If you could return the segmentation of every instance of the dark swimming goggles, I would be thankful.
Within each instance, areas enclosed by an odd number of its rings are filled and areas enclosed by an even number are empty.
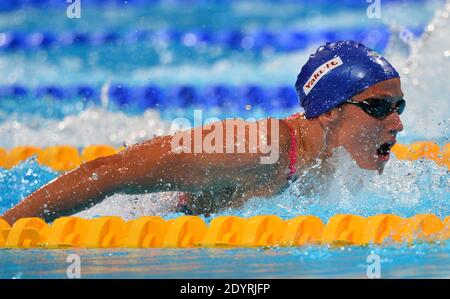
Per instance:
[[[363,101],[359,102],[358,101],[354,101],[350,99],[344,102],[358,106],[368,114],[378,119],[384,119],[393,112],[397,112],[399,115],[403,113],[407,102],[403,99],[399,99],[395,100],[395,98],[368,98]]]

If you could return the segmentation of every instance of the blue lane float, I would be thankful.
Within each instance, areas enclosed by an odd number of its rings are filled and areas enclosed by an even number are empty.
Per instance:
[[[42,9],[67,7],[66,1],[56,0],[10,0],[8,1],[0,1],[0,11],[12,11],[24,8],[31,7]],[[102,6],[127,7],[155,5],[159,5],[163,3],[163,0],[90,0],[85,2],[87,5]],[[192,5],[212,5],[216,4],[221,5],[226,5],[239,2],[239,0],[192,0],[188,1],[182,0],[170,0],[171,5],[181,6]],[[337,3],[341,6],[352,7],[356,8],[359,7],[365,7],[365,1],[357,0],[342,0]],[[260,2],[273,3],[277,3],[302,4],[307,5],[312,3],[307,0],[266,0]],[[336,4],[336,0],[316,0],[315,5],[325,5]],[[384,3],[390,3],[401,2],[404,0],[383,0]],[[415,0],[415,2],[420,2],[425,0]]]
[[[358,28],[349,30],[310,32],[298,30],[288,30],[281,32],[277,32],[263,29],[258,31],[248,32],[236,29],[219,31],[197,30],[182,32],[175,30],[159,30],[155,31],[145,30],[136,30],[126,33],[119,33],[112,31],[90,33],[82,32],[65,32],[61,33],[47,32],[34,32],[30,33],[16,32],[0,32],[0,50],[8,52],[21,50],[28,51],[52,49],[56,48],[81,46],[86,47],[97,47],[111,45],[122,46],[136,44],[144,44],[151,47],[163,43],[171,43],[190,48],[209,46],[220,47],[240,51],[261,51],[265,49],[269,49],[280,52],[289,52],[302,50],[309,46],[326,41],[341,39],[351,39],[361,41],[373,48],[381,51],[386,47],[390,33],[387,27],[378,27],[380,28],[362,29]],[[410,31],[417,36],[423,32],[422,28],[411,28]]]
[[[111,102],[120,107],[130,106],[141,109],[156,108],[185,107],[222,107],[226,108],[247,107],[259,107],[268,111],[283,108],[292,108],[298,106],[298,100],[296,92],[293,86],[282,86],[266,87],[255,85],[234,86],[222,84],[200,87],[188,85],[178,85],[166,88],[155,85],[131,86],[124,84],[113,83],[109,86],[108,95]],[[34,101],[47,98],[59,101],[80,100],[100,104],[100,87],[84,85],[66,86],[49,85],[30,88],[15,84],[14,85],[0,86],[0,99],[11,99],[19,101]]]

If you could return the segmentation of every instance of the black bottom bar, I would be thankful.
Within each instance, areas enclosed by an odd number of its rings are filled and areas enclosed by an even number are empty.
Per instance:
[[[393,291],[403,295],[411,294],[426,290],[436,294],[450,290],[450,285],[447,280],[307,280],[283,279],[277,280],[235,280],[231,279],[205,280],[200,279],[190,280],[161,279],[149,280],[104,280],[100,279],[82,280],[0,280],[0,288],[2,292],[9,291],[13,294],[23,295],[28,294],[33,295],[40,294],[46,297],[53,295],[63,298],[68,295],[87,295],[91,298],[97,291],[102,298],[106,292],[132,299],[144,296],[147,298],[161,298],[166,295],[170,296],[223,297],[249,296],[254,297],[262,296],[267,297],[278,296],[285,294],[299,298],[305,296],[329,294],[334,295],[347,296],[386,295],[391,295]]]

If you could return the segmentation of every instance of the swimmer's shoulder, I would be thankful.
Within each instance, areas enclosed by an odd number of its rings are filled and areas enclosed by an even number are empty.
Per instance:
[[[291,134],[294,130],[294,128],[297,124],[299,120],[300,119],[304,118],[304,113],[299,112],[292,115],[282,119],[280,119],[280,135],[284,136],[289,142],[290,144],[292,134]]]
[[[284,171],[288,166],[291,162],[291,156],[290,156],[292,149],[292,135],[294,128],[294,123],[298,117],[302,117],[302,114],[295,114],[286,118],[280,118],[268,117],[266,120],[270,123],[274,124],[274,122],[277,122],[278,130],[275,130],[278,132],[278,136],[271,136],[272,140],[278,139],[279,149],[279,159],[277,164],[279,169],[280,170]]]
[[[292,161],[293,158],[292,155],[295,155],[297,142],[296,138],[299,138],[298,133],[295,129],[298,125],[299,121],[304,118],[304,112],[299,112],[292,115],[282,119],[280,119],[280,148],[281,156],[283,161],[282,164],[285,165],[289,165],[293,163],[295,164],[295,161]]]

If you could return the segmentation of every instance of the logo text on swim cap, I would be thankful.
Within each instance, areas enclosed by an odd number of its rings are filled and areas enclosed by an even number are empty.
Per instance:
[[[343,64],[342,59],[338,56],[326,62],[317,68],[309,78],[303,88],[304,93],[307,95],[320,79],[331,70]]]

